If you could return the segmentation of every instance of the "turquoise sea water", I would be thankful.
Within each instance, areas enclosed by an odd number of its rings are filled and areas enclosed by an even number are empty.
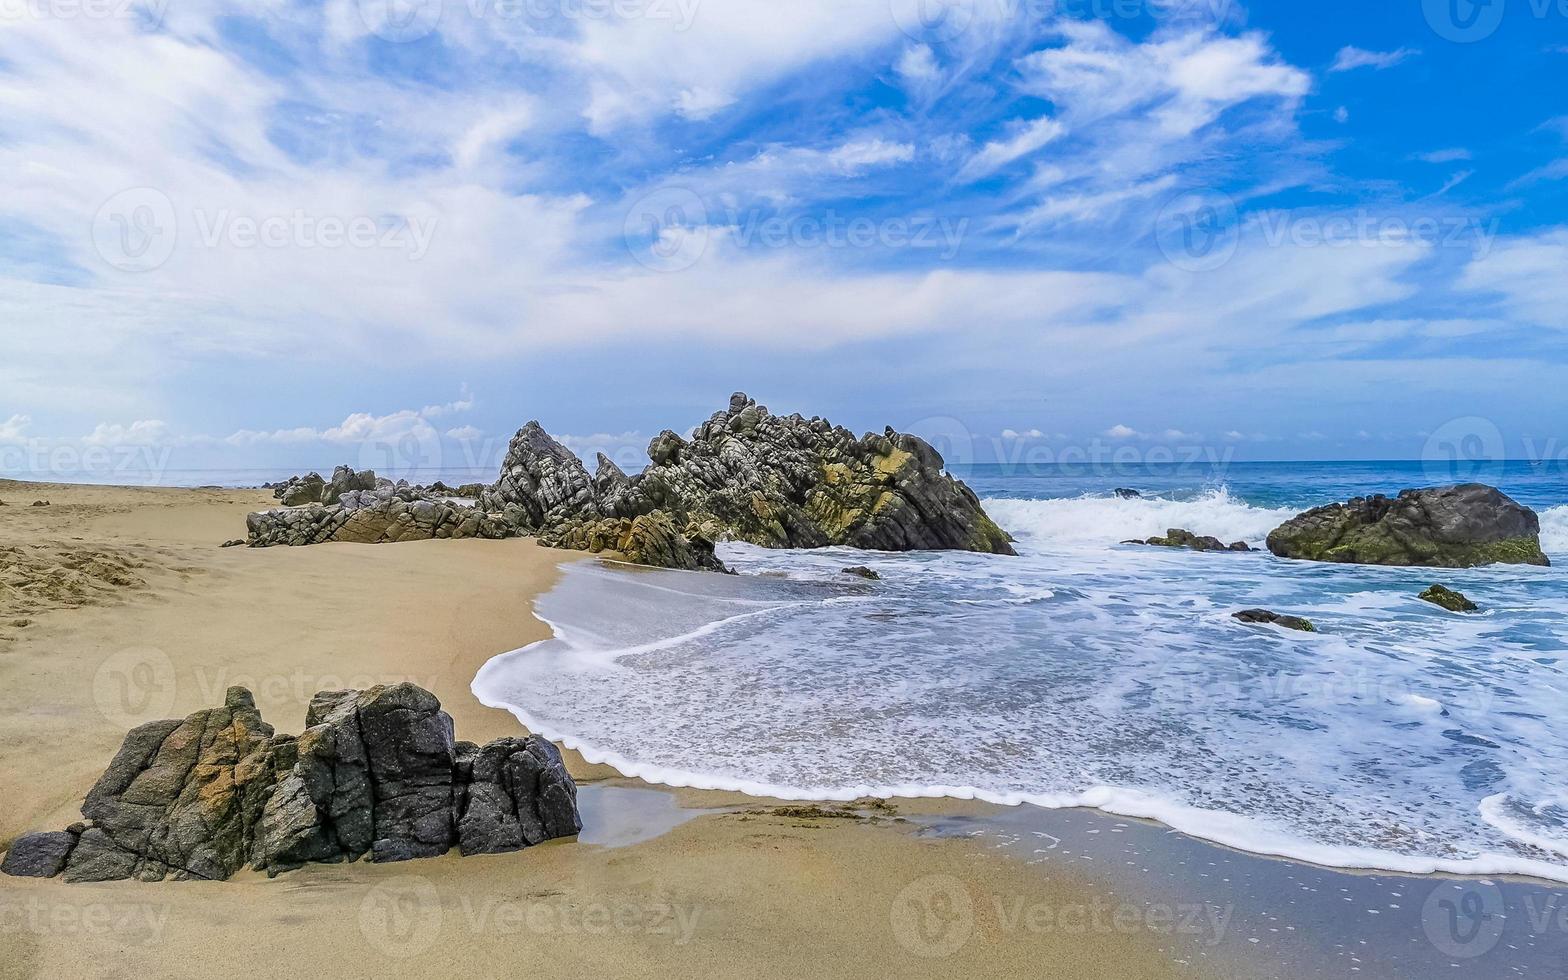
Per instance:
[[[594,758],[650,780],[806,798],[939,794],[1052,807],[1081,806],[1156,819],[1195,835],[1248,850],[1335,865],[1415,872],[1520,873],[1568,882],[1568,676],[1568,485],[1560,468],[1514,464],[1447,474],[1420,462],[1020,469],[978,466],[963,474],[1018,543],[1019,558],[943,553],[780,552],[733,544],[720,549],[740,578],[575,563],[538,609],[557,637],[490,662],[475,681],[475,693]],[[1173,527],[1258,544],[1274,526],[1304,508],[1358,494],[1453,482],[1455,477],[1496,484],[1542,514],[1543,545],[1558,567],[1445,571],[1337,566],[1279,560],[1266,554],[1196,554],[1119,545]],[[1229,614],[1255,605],[1309,617],[1319,626],[1316,636],[1238,623]],[[1416,593],[1438,581],[1468,593],[1484,610],[1466,617],[1418,601]],[[884,578],[868,584],[840,570],[868,563]],[[1117,499],[1115,487],[1138,489],[1142,499]]]

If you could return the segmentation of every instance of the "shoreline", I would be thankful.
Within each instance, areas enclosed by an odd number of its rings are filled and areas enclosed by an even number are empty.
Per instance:
[[[6,976],[87,975],[127,934],[117,927],[83,935],[92,909],[161,908],[166,920],[155,942],[129,955],[147,971],[195,975],[212,967],[189,950],[192,943],[222,948],[254,936],[252,915],[324,957],[345,940],[372,953],[363,976],[404,961],[442,963],[481,954],[532,968],[569,919],[589,907],[649,915],[671,903],[648,889],[678,881],[686,907],[722,915],[724,926],[690,931],[679,946],[662,926],[610,932],[585,956],[616,976],[638,963],[660,963],[657,976],[689,972],[708,955],[727,965],[739,935],[767,948],[751,972],[798,971],[801,936],[826,928],[862,945],[845,960],[816,952],[826,973],[897,965],[903,974],[1019,969],[1042,958],[1077,965],[1089,976],[1263,976],[1247,937],[1215,941],[1152,921],[1173,911],[1236,909],[1227,892],[1114,874],[1110,854],[1088,857],[1091,842],[1139,836],[1150,868],[1190,858],[1239,867],[1266,884],[1291,876],[1436,883],[1467,878],[1347,871],[1233,850],[1150,821],[1091,810],[1008,806],[950,797],[894,797],[886,808],[814,806],[727,791],[676,788],[640,780],[566,750],[567,766],[589,796],[608,788],[655,794],[697,814],[667,827],[647,816],[658,833],[622,846],[555,843],[496,858],[445,858],[394,865],[313,866],[269,881],[247,872],[226,883],[65,885],[61,882],[0,878],[0,955]],[[103,601],[32,612],[30,625],[0,642],[0,736],[7,747],[0,790],[13,804],[0,819],[0,845],[23,831],[70,824],[84,795],[132,725],[217,704],[229,682],[250,685],[268,722],[295,731],[316,689],[412,680],[440,696],[461,739],[479,741],[519,732],[511,712],[483,705],[470,690],[484,664],[552,635],[532,602],[557,581],[559,565],[592,557],[540,548],[531,541],[428,541],[398,545],[222,550],[247,510],[270,502],[267,492],[0,483],[0,532],[7,546],[142,555],[146,561],[130,573],[143,582]],[[956,897],[969,910],[971,931],[952,951],[928,943],[902,908]],[[1128,928],[1030,930],[1009,909],[1091,912],[1108,904],[1142,925]],[[387,926],[374,907],[388,892],[411,888],[417,907],[445,924],[420,950],[418,921],[408,936]],[[1083,860],[1042,868],[1018,842],[1038,833],[1067,840],[1066,826],[1085,849]],[[476,926],[475,909],[547,916],[549,928]],[[16,487],[52,499],[50,508],[15,507]],[[1526,881],[1505,883],[1505,902],[1545,890]],[[38,910],[72,927],[34,927]],[[301,921],[300,907],[319,911],[323,922]]]

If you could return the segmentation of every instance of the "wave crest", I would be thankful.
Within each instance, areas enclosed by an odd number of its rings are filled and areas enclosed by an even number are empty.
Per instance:
[[[1541,533],[1540,537],[1542,549],[1549,554],[1568,554],[1568,505],[1559,505],[1547,509],[1540,514]]]
[[[1106,545],[1163,534],[1170,528],[1184,528],[1200,535],[1212,535],[1228,543],[1237,540],[1260,543],[1270,531],[1299,513],[1295,508],[1267,508],[1254,506],[1232,496],[1227,487],[1219,487],[1187,500],[1152,497],[1128,499],[1092,496],[1065,499],[1031,500],[1008,498],[988,499],[983,503],[988,513],[1006,531],[1044,545]],[[1568,508],[1557,508],[1564,511],[1563,531],[1568,539]]]

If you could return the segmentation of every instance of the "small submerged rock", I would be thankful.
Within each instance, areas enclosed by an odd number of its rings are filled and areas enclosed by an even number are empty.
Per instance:
[[[1479,611],[1480,607],[1462,593],[1447,588],[1440,584],[1434,584],[1419,595],[1419,598],[1453,612],[1464,613]]]
[[[1293,630],[1312,633],[1318,632],[1315,627],[1308,619],[1296,616],[1279,614],[1266,609],[1251,609],[1234,613],[1233,618],[1249,624],[1274,625]]]
[[[1142,495],[1138,490],[1127,488],[1117,488],[1112,492],[1118,499],[1141,499]]]
[[[35,500],[31,506],[34,507],[48,507],[52,505],[49,500]]]
[[[851,566],[841,570],[842,574],[854,575],[869,580],[881,580],[880,574],[874,570],[866,566]]]
[[[1227,545],[1219,539],[1212,536],[1200,536],[1184,529],[1169,529],[1165,537],[1152,537],[1146,540],[1129,540],[1121,543],[1131,545],[1141,545],[1171,548],[1184,548],[1195,551],[1250,552],[1254,550],[1244,542],[1240,541]]]

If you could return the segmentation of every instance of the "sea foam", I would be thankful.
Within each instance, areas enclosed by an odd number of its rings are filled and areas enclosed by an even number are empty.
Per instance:
[[[988,513],[1007,531],[1045,545],[1101,545],[1165,534],[1168,529],[1183,528],[1201,535],[1212,535],[1227,543],[1239,540],[1257,544],[1273,529],[1299,512],[1293,508],[1261,508],[1237,499],[1223,486],[1186,499],[1151,497],[1125,499],[1104,495],[1089,495],[1066,499],[1031,500],[1000,498],[983,501]]]
[[[796,799],[943,796],[1045,806],[1085,806],[1159,820],[1185,832],[1244,849],[1327,864],[1413,872],[1514,873],[1568,881],[1568,858],[1554,848],[1568,833],[1553,774],[1568,770],[1568,737],[1555,722],[1568,597],[1550,570],[1506,567],[1445,572],[1445,579],[1488,606],[1487,616],[1455,617],[1416,598],[1430,571],[1283,562],[1266,555],[1207,555],[1086,543],[1134,535],[1165,522],[1257,541],[1279,514],[1214,492],[1189,501],[991,501],[987,507],[1020,538],[1018,559],[956,553],[872,554],[844,549],[792,553],[726,544],[720,554],[746,575],[729,577],[573,563],[537,608],[556,638],[490,661],[473,683],[476,696],[597,761],[650,781]],[[1255,604],[1307,615],[1322,633],[1291,635],[1236,623],[1229,613]],[[862,563],[883,574],[874,586],[841,573]],[[1061,513],[1109,515],[1092,533]]]

